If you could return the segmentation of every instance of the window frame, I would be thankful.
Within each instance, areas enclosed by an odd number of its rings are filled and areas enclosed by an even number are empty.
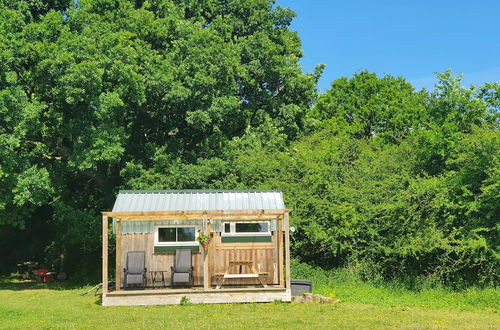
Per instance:
[[[240,237],[251,236],[272,236],[271,229],[271,221],[268,221],[265,220],[261,221],[230,221],[222,222],[221,235],[221,236],[230,237],[235,237],[242,236]],[[243,232],[237,233],[236,230],[236,224],[240,224],[238,223],[266,223],[268,226],[268,231],[266,232]],[[225,232],[225,227],[226,223],[230,225],[230,232],[228,233]]]
[[[156,225],[154,231],[154,246],[198,246],[199,242],[197,241],[198,233],[198,228],[194,225]],[[159,229],[161,228],[194,228],[195,233],[195,237],[194,241],[185,241],[165,242],[160,242],[159,239]],[[176,232],[176,240],[178,235],[177,234],[177,229]]]

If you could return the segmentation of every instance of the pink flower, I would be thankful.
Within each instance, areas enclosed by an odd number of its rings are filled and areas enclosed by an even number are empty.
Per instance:
[[[198,229],[197,232],[200,233],[201,231],[201,229]]]

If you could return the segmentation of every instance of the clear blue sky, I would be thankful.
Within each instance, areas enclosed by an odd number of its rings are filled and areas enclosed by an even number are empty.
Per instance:
[[[304,57],[301,62],[305,72],[311,72],[317,64],[322,63],[328,65],[319,83],[319,88],[323,90],[329,88],[332,81],[341,76],[352,76],[355,72],[364,69],[381,74],[402,75],[417,88],[432,88],[435,82],[435,71],[441,72],[451,68],[455,73],[464,73],[464,85],[474,84],[479,85],[486,81],[500,81],[500,0],[358,0],[278,0],[276,4],[290,8],[298,14],[292,24],[292,30],[298,31],[301,40]]]

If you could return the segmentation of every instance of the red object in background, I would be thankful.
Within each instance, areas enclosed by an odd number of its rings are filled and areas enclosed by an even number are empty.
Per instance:
[[[37,279],[38,283],[39,282],[47,283],[52,281],[52,274],[50,273],[45,269],[41,268],[36,271]]]

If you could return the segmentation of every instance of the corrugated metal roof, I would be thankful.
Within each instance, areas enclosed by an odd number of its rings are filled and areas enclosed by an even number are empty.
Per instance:
[[[285,208],[281,191],[241,190],[190,190],[128,191],[120,191],[115,202],[112,212],[135,212],[158,211],[195,211],[242,210],[283,209]]]

